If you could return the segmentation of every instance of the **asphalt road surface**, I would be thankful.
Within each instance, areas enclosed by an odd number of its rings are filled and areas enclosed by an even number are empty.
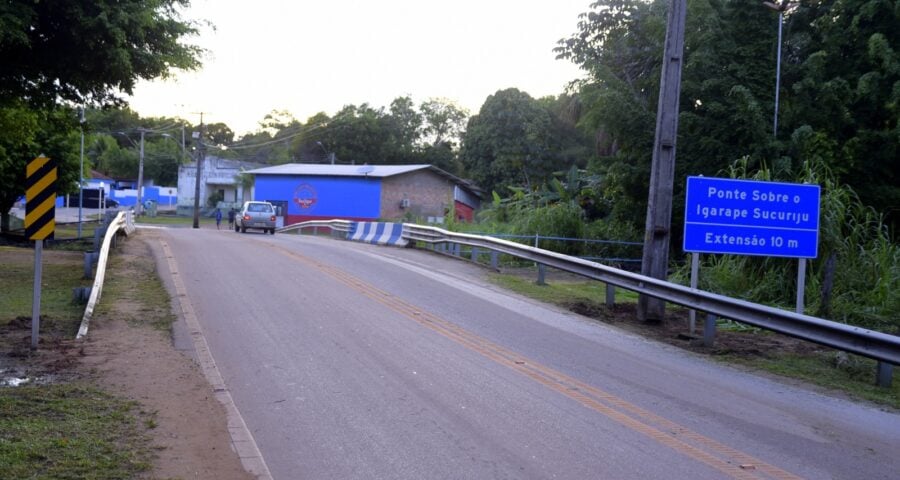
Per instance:
[[[222,378],[274,479],[722,479],[900,479],[900,415],[750,375],[511,294],[485,283],[478,267],[422,251],[366,245],[320,237],[289,235],[239,234],[226,230],[166,229],[160,237],[174,257],[173,262]]]

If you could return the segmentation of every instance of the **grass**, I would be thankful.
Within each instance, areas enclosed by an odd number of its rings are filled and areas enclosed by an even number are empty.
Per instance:
[[[73,302],[73,288],[91,285],[92,281],[83,279],[83,254],[78,252],[52,251],[44,250],[42,259],[41,292],[41,301],[40,310],[42,331],[53,334],[74,335],[77,329],[85,307]],[[3,294],[0,298],[0,325],[5,325],[19,317],[31,318],[32,313],[34,286],[34,249],[2,246],[0,250],[0,264],[4,273],[0,277],[0,290]]]
[[[854,355],[839,354],[833,351],[818,350],[808,354],[799,354],[791,352],[768,352],[763,356],[733,355],[714,355],[716,360],[744,366],[754,370],[767,372],[787,378],[797,379],[856,398],[900,409],[900,380],[894,379],[892,387],[884,388],[875,385],[876,361]],[[543,302],[571,309],[575,305],[588,306],[585,311],[598,311],[605,308],[605,285],[601,282],[585,280],[548,280],[548,285],[541,286],[536,284],[536,274],[526,277],[519,275],[492,274],[488,277],[496,284],[515,292]],[[730,328],[726,324],[719,328],[742,336],[748,342],[754,342],[754,329],[741,328],[739,323]],[[637,294],[619,289],[615,299],[617,304],[637,302]]]
[[[115,479],[130,478],[150,468],[151,453],[146,440],[140,433],[134,413],[135,404],[114,397],[81,382],[44,386],[27,386],[0,389],[0,460],[5,478],[54,479]]]
[[[158,225],[193,226],[193,216],[180,216],[160,214],[158,216],[152,217],[144,215],[135,221],[136,223]],[[214,218],[209,218],[202,215],[199,220],[201,225],[214,225],[215,221]],[[223,224],[227,225],[227,221],[223,218]]]
[[[605,305],[606,295],[605,284],[596,281],[560,280],[547,281],[547,285],[536,285],[536,275],[529,278],[516,275],[490,274],[492,282],[515,292],[543,302],[565,307],[578,303],[595,304],[599,306]],[[638,298],[636,293],[618,289],[615,298],[616,302],[623,303],[636,303]]]
[[[136,404],[98,389],[87,379],[58,370],[57,383],[48,385],[38,384],[0,388],[0,478],[56,479],[112,479],[133,478],[150,469],[153,453],[145,430],[157,425],[152,413],[139,412]],[[52,251],[45,250],[42,276],[41,337],[59,336],[74,339],[85,306],[72,303],[72,287],[91,285],[92,280],[83,280],[83,256],[80,252]],[[19,317],[31,318],[34,254],[32,248],[0,247],[0,263],[3,273],[0,277],[0,327]],[[145,281],[142,271],[138,282],[131,284],[149,296],[158,294],[151,282]],[[17,341],[27,330],[13,329],[0,342]],[[154,304],[167,302],[168,296],[153,298]],[[108,283],[104,291],[104,298],[113,298],[108,291],[112,284]],[[44,341],[38,350],[53,348]]]
[[[109,259],[106,279],[103,292],[104,298],[114,298],[116,303],[129,303],[132,307],[126,312],[117,310],[116,314],[133,325],[140,324],[147,324],[148,319],[150,325],[157,330],[169,332],[172,324],[175,320],[175,316],[170,307],[169,296],[157,273],[149,250],[147,256],[137,261],[130,261],[130,269],[119,268],[126,260],[122,256],[112,255]],[[97,307],[97,313],[105,313],[114,308],[115,304],[108,302],[101,302]]]
[[[725,360],[788,378],[799,379],[824,388],[839,391],[854,397],[900,409],[900,382],[895,378],[891,388],[878,387],[873,383],[876,369],[876,361],[854,355],[838,355],[834,352],[818,352],[811,355],[781,354],[771,358],[763,358],[725,357]]]

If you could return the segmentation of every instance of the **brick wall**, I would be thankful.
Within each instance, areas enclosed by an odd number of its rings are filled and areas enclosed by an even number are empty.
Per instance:
[[[416,218],[443,217],[453,203],[453,190],[455,186],[453,182],[429,170],[421,170],[385,178],[382,181],[380,218],[392,220],[400,219],[409,214]],[[401,209],[401,203],[405,198],[409,201],[409,207]]]

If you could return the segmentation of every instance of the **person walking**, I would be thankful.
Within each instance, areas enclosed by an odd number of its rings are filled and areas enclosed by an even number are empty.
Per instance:
[[[221,210],[217,207],[215,217],[217,230],[220,229],[220,226],[222,218],[222,214]]]
[[[228,215],[228,219],[229,229],[232,229],[234,226],[234,224],[236,216],[236,211],[233,207],[229,210]]]

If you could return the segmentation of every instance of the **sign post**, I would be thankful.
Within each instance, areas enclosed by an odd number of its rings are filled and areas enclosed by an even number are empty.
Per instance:
[[[817,258],[820,196],[820,187],[816,185],[714,178],[693,176],[687,178],[683,251],[689,252],[787,257],[800,259],[798,276],[797,312],[802,314],[805,282],[806,258]]]
[[[42,262],[43,239],[52,238],[55,228],[55,211],[57,168],[55,163],[41,154],[26,165],[26,210],[25,223],[26,237],[30,240],[35,240],[35,257],[32,320],[31,349],[36,350],[39,338]]]

